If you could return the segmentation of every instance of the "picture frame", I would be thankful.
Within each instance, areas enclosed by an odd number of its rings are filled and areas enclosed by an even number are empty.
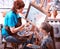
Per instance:
[[[32,3],[31,2],[27,11],[27,13],[25,17],[27,19],[31,22],[37,27],[38,27],[42,24],[41,23],[47,20],[47,17],[45,13],[38,5]]]

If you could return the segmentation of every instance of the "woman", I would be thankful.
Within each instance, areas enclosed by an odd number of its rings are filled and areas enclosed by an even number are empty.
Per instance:
[[[55,46],[54,43],[55,45],[54,41],[53,28],[51,25],[46,22],[43,22],[41,25],[39,31],[40,29],[40,35],[42,32],[42,38],[40,38],[39,34],[36,32],[35,31],[36,37],[40,40],[39,45],[40,43],[40,49],[55,49],[54,46]],[[32,44],[29,44],[26,46],[31,47],[32,47]]]
[[[3,36],[6,40],[7,41],[9,42],[18,43],[18,44],[22,42],[21,41],[15,37],[12,36],[17,33],[17,32],[22,30],[24,26],[23,24],[21,27],[21,16],[18,15],[18,13],[22,13],[23,9],[25,5],[23,1],[14,1],[13,7],[12,8],[10,12],[9,12],[5,15],[4,26],[2,29],[2,34]],[[19,23],[17,22],[20,21]],[[19,19],[19,20],[18,21],[18,19]]]

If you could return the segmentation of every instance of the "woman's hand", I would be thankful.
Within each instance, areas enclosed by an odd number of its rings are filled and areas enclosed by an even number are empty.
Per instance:
[[[27,47],[31,47],[33,45],[31,44],[27,44]]]
[[[30,24],[28,21],[25,25],[25,27],[28,27]]]

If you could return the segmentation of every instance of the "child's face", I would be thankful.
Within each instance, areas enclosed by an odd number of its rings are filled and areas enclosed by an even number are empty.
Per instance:
[[[40,32],[44,35],[46,32],[44,29],[40,28]]]

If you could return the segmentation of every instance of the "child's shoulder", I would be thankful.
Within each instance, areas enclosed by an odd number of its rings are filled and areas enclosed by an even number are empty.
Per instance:
[[[50,36],[48,37],[43,41],[46,43],[51,43],[53,41],[51,37]]]
[[[46,37],[48,38],[43,39],[41,43],[41,47],[44,49],[46,49],[47,45],[49,45],[53,44],[51,37]]]

